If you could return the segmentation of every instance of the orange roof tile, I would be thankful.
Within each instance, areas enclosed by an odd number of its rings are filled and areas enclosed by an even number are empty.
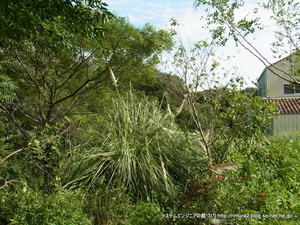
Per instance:
[[[280,99],[266,99],[267,102],[272,103],[277,103],[278,105],[279,111],[280,109],[281,114],[300,114],[300,98],[282,98]]]

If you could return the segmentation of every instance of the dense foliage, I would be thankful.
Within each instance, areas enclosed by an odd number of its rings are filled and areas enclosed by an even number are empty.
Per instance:
[[[221,85],[216,82],[217,70],[220,64],[213,56],[211,45],[205,41],[198,42],[190,53],[181,45],[175,54],[173,65],[178,70],[176,75],[159,72],[156,67],[160,60],[161,53],[173,48],[172,32],[156,28],[148,24],[141,28],[135,28],[126,20],[112,15],[107,9],[105,3],[99,0],[69,0],[37,1],[33,0],[15,1],[1,1],[0,14],[0,224],[51,224],[55,225],[98,224],[198,224],[216,223],[219,218],[209,218],[208,214],[264,215],[270,218],[222,218],[226,224],[289,224],[296,224],[299,219],[299,167],[297,161],[299,157],[300,141],[299,135],[267,138],[264,134],[269,122],[276,114],[275,106],[267,103],[248,91],[241,91],[241,79]],[[204,88],[208,80],[215,85]],[[282,216],[286,218],[274,218],[270,215]],[[181,218],[188,215],[193,218]]]
[[[172,116],[166,112],[162,112],[156,101],[151,102],[145,98],[139,98],[131,94],[124,97],[113,100],[111,113],[102,121],[93,117],[93,126],[90,122],[81,128],[85,130],[90,129],[89,134],[95,139],[87,145],[85,151],[80,155],[79,164],[67,179],[64,185],[67,188],[73,189],[79,186],[85,186],[89,187],[93,186],[102,178],[108,188],[121,188],[138,200],[154,199],[159,202],[166,199],[163,197],[170,197],[175,198],[178,188],[191,176],[197,173],[201,173],[201,165],[205,159],[200,148],[199,150],[200,143],[198,138],[182,131],[176,125]]]

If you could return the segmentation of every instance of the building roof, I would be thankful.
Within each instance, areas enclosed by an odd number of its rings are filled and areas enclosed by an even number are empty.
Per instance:
[[[279,63],[290,58],[292,54],[291,54],[287,56],[282,58],[279,60],[273,63],[272,63],[264,68],[264,69],[257,80],[259,81],[263,75],[265,71],[273,66],[274,66]]]
[[[300,114],[300,98],[281,98],[279,99],[267,99],[265,100],[269,103],[277,103],[278,105],[278,109],[280,110],[281,114]]]

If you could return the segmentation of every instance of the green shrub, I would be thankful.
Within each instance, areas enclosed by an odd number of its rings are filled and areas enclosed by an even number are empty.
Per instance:
[[[93,224],[97,225],[104,224],[125,224],[130,215],[131,209],[132,204],[129,197],[123,190],[119,189],[111,189],[109,190],[104,187],[94,187],[89,190],[85,195],[85,208],[87,212],[93,220]]]
[[[94,187],[89,190],[85,195],[85,200],[86,210],[93,219],[93,224],[97,225],[102,224],[109,224],[113,225],[117,224],[136,225],[152,225],[162,224],[162,212],[163,210],[158,204],[149,202],[141,202],[133,203],[130,199],[128,195],[121,189],[113,189],[109,190],[104,187]]]
[[[139,202],[138,204],[131,206],[131,211],[128,218],[127,223],[127,224],[134,225],[154,225],[161,224],[162,222],[162,211],[159,205],[153,203]]]
[[[237,148],[231,156],[230,160],[241,165],[236,171],[224,171],[219,174],[208,168],[205,176],[188,182],[186,191],[182,199],[178,212],[222,214],[228,215],[232,214],[247,215],[258,215],[262,218],[228,218],[222,220],[222,223],[229,224],[297,224],[299,220],[300,205],[299,201],[300,191],[300,167],[298,161],[300,154],[300,139],[294,134],[290,136],[273,137],[269,139],[262,137],[258,140],[253,138],[246,144]],[[207,222],[210,219],[200,219],[196,220],[189,220],[189,224],[199,224]],[[276,218],[271,218],[275,215]],[[263,218],[264,214],[266,218]]]
[[[80,200],[78,195],[75,193],[62,190],[52,194],[44,194],[38,191],[33,191],[25,185],[22,190],[15,190],[11,191],[7,188],[2,190],[2,196],[0,204],[0,215],[1,221],[6,221],[6,223],[11,225],[15,224],[22,225],[31,225],[35,224],[44,225],[88,225],[92,224],[91,221],[83,211],[83,205]]]
[[[100,178],[104,178],[105,182],[109,188],[123,188],[129,193],[133,199],[149,201],[154,199],[164,202],[163,196],[176,197],[178,185],[184,185],[186,181],[192,174],[201,173],[201,168],[204,164],[204,158],[199,139],[197,137],[181,131],[174,122],[174,118],[169,114],[161,111],[157,102],[151,102],[146,98],[139,98],[130,93],[129,95],[113,101],[113,113],[93,130],[97,141],[95,145],[86,150],[71,174],[65,181],[65,188],[77,188],[81,186],[90,187],[97,182]]]

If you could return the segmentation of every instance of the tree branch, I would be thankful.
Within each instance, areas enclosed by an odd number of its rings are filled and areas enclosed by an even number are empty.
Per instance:
[[[26,150],[31,150],[38,151],[39,149],[32,147],[28,147],[26,148],[22,148],[15,151],[11,153],[2,159],[0,161],[0,165],[4,163],[3,162],[7,160],[7,159],[20,152]]]
[[[39,85],[35,79],[34,79],[26,68],[24,64],[16,51],[13,51],[17,60],[20,64],[23,69],[29,78],[33,83],[32,85],[29,81],[29,85],[30,84],[35,87],[35,88],[38,92],[38,94],[39,92],[48,103],[49,101],[44,94],[40,89]],[[28,82],[28,81],[26,78],[25,80]]]
[[[31,138],[31,137],[27,132],[27,131],[22,128],[17,122],[14,117],[12,113],[10,113],[8,109],[1,104],[0,107],[2,109],[5,111],[9,118],[16,126],[26,138],[26,139],[30,140]]]
[[[91,52],[88,56],[83,58],[77,66],[76,66],[71,74],[69,74],[65,81],[61,83],[61,84],[56,87],[56,90],[58,90],[62,87],[75,75],[76,75],[76,73],[80,72],[80,69],[83,64],[84,63],[90,59],[96,52],[97,50],[98,52],[98,48],[97,48]],[[67,72],[63,72],[62,74],[63,74]],[[70,70],[71,70],[71,68],[67,69]]]
[[[81,90],[86,87],[89,83],[94,81],[98,78],[103,74],[108,71],[108,68],[102,71],[102,72],[91,79],[87,79],[83,84],[70,94],[56,101],[52,104],[54,106],[60,103],[61,102],[62,102],[79,94],[83,94],[79,92],[81,91]]]
[[[3,189],[8,186],[12,183],[21,182],[17,180],[7,180],[7,178],[5,179],[1,177],[0,176],[0,180],[3,180],[4,182],[4,183],[1,187],[0,185],[0,190]]]

